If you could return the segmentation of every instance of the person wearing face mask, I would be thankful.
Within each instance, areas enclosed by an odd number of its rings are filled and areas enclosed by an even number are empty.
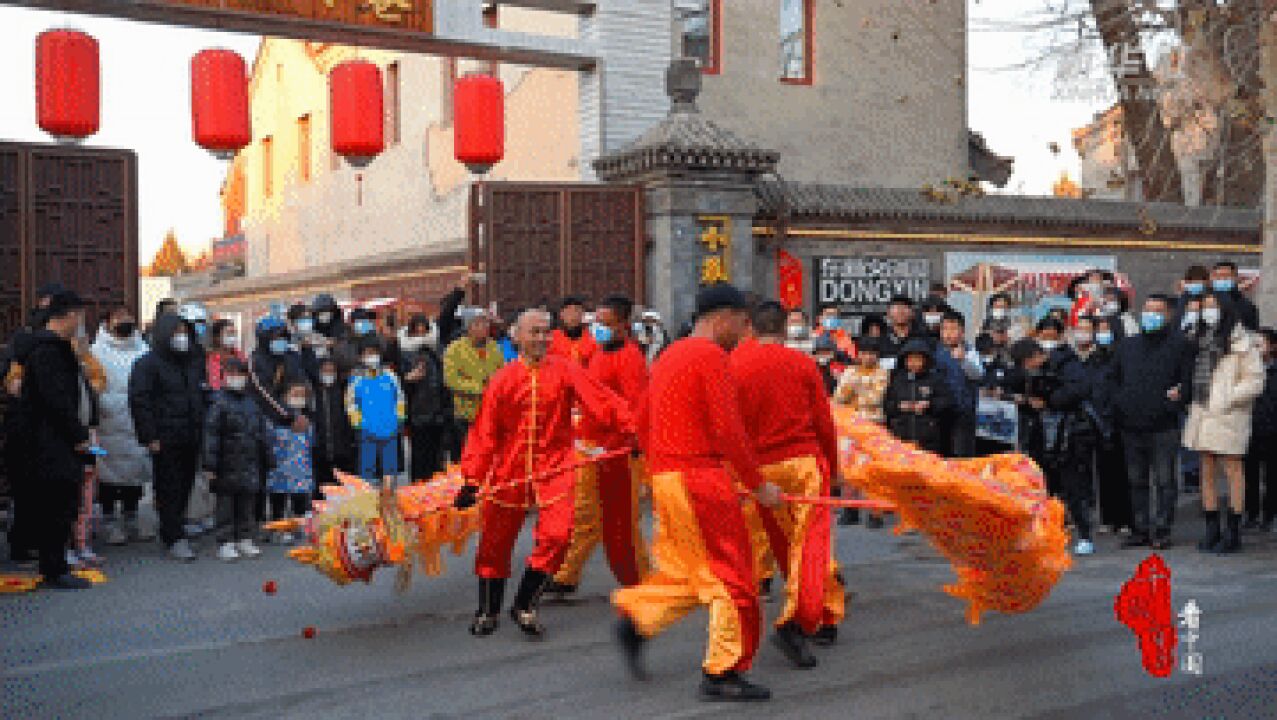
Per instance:
[[[585,310],[583,299],[573,296],[562,299],[558,318],[558,326],[552,332],[549,353],[575,361],[584,368],[588,366],[591,359],[597,351],[597,344],[584,323]]]
[[[212,391],[220,390],[223,386],[224,369],[226,362],[232,359],[246,360],[240,349],[240,342],[232,321],[220,319],[212,323],[209,332],[209,342],[206,355],[206,368],[207,384]]]
[[[1263,392],[1266,377],[1260,339],[1242,325],[1226,295],[1212,292],[1203,296],[1201,320],[1193,332],[1196,354],[1192,366],[1192,377],[1188,418],[1183,435],[1183,446],[1199,453],[1201,465],[1201,497],[1207,532],[1197,547],[1204,552],[1232,553],[1240,550],[1240,525],[1245,506],[1244,457],[1248,447],[1254,402]],[[1221,534],[1216,470],[1221,468],[1228,482],[1229,507],[1224,528]]]
[[[307,380],[307,374],[302,364],[300,355],[291,349],[286,323],[275,317],[267,316],[259,320],[256,329],[257,344],[250,356],[250,384],[264,413],[275,426],[294,425],[297,432],[304,432],[307,421],[304,414],[292,411],[285,402],[285,394],[290,384]]]
[[[277,521],[289,517],[302,518],[310,511],[311,499],[315,489],[314,459],[315,435],[313,423],[308,423],[306,430],[299,432],[290,427],[274,427],[272,441],[273,467],[267,476],[265,488],[269,498],[270,520]],[[311,391],[308,381],[294,381],[288,385],[283,399],[290,410],[300,415],[311,416]],[[291,544],[294,538],[290,532],[280,532],[272,541],[285,545]]]
[[[345,322],[342,309],[330,294],[320,294],[315,297],[311,307],[311,313],[314,324],[314,334],[311,350],[317,361],[332,357],[338,357],[338,351],[348,337],[350,329]],[[341,371],[348,372],[351,368],[342,364]],[[353,362],[355,358],[347,358]]]
[[[979,354],[967,344],[965,317],[960,313],[950,310],[945,313],[938,329],[936,363],[945,375],[953,403],[953,409],[946,421],[948,441],[946,455],[956,458],[974,457],[976,453],[976,423],[979,385],[984,376],[984,369]]]
[[[812,344],[812,332],[807,322],[805,314],[800,310],[791,310],[787,315],[785,346],[795,350],[810,355]]]
[[[882,342],[882,364],[893,371],[898,365],[898,359],[902,354],[904,346],[914,339],[919,339],[926,343],[932,351],[932,364],[937,344],[934,338],[925,331],[925,324],[918,321],[915,314],[915,304],[909,296],[898,295],[892,298],[887,312],[888,330]]]
[[[1202,265],[1192,265],[1185,272],[1179,283],[1180,294],[1177,299],[1176,308],[1176,316],[1183,317],[1186,310],[1185,306],[1191,299],[1200,302],[1201,298],[1210,287],[1210,271]]]
[[[153,329],[151,351],[136,362],[129,380],[129,404],[139,444],[148,449],[152,460],[154,498],[159,521],[159,537],[174,558],[185,561],[196,559],[183,526],[186,508],[196,475],[205,410],[205,395],[203,386],[204,366],[192,360],[193,337],[188,325],[174,313],[157,317]]]
[[[1006,329],[1010,336],[1012,329],[1016,330],[1014,336],[1008,338],[1005,345],[1008,349],[1011,342],[1023,336],[1022,329],[1016,321],[1016,316],[1013,312],[1011,297],[1005,293],[996,293],[989,297],[982,328],[983,332],[991,332],[991,328],[996,325]]]
[[[1115,415],[1126,455],[1132,507],[1132,534],[1124,543],[1127,547],[1152,546],[1156,549],[1169,548],[1177,491],[1174,474],[1175,457],[1180,445],[1179,419],[1191,384],[1193,349],[1181,335],[1170,331],[1172,300],[1164,295],[1151,295],[1145,302],[1141,316],[1141,333],[1123,338],[1117,346],[1113,367],[1115,382]]]
[[[402,376],[408,405],[408,423],[411,441],[411,478],[424,481],[443,469],[443,453],[448,431],[452,423],[452,402],[443,380],[443,362],[430,346],[431,322],[423,315],[416,315],[411,318],[400,339],[403,362],[407,372]]]
[[[892,373],[892,378],[885,395],[883,405],[888,428],[898,439],[913,443],[923,450],[940,454],[946,449],[947,440],[942,431],[944,418],[952,411],[953,405],[945,376],[935,365],[934,345],[918,337],[908,341],[902,350],[899,363]]]
[[[232,358],[226,362],[224,384],[214,395],[205,423],[202,465],[216,499],[218,558],[225,561],[256,557],[262,553],[253,540],[257,518],[255,506],[264,486],[265,472],[276,463],[272,449],[273,429],[252,394],[248,367],[242,359]]]
[[[1083,359],[1087,369],[1096,380],[1100,402],[1097,406],[1109,424],[1109,431],[1100,437],[1101,444],[1096,466],[1099,488],[1099,519],[1102,528],[1114,533],[1129,532],[1132,524],[1131,511],[1131,493],[1128,479],[1122,434],[1117,431],[1114,402],[1116,391],[1114,367],[1116,337],[1110,319],[1092,316],[1093,348]]]
[[[350,317],[350,329],[346,336],[336,342],[334,349],[334,355],[345,372],[354,372],[359,370],[361,366],[360,348],[370,339],[375,340],[381,345],[377,332],[376,311],[365,308],[359,308],[352,311]],[[382,347],[383,353],[386,348]]]
[[[1265,327],[1261,332],[1266,377],[1264,391],[1256,401],[1252,415],[1252,430],[1246,462],[1246,507],[1248,515],[1247,527],[1270,531],[1277,516],[1277,330]],[[1261,484],[1263,492],[1261,501]]]
[[[828,337],[818,337],[812,343],[812,356],[819,368],[825,385],[827,395],[832,396],[837,386],[838,376],[833,367],[837,350],[833,340]]]
[[[638,490],[644,479],[643,464],[635,457],[617,457],[578,471],[575,478],[575,508],[571,540],[562,565],[546,589],[547,593],[566,595],[575,592],[589,557],[601,542],[614,577],[621,586],[635,585],[650,569],[638,522]],[[633,303],[626,297],[617,295],[606,298],[596,311],[596,324],[591,330],[599,347],[586,373],[617,395],[631,413],[637,413],[648,383],[647,360],[630,334]],[[583,417],[577,428],[579,449],[587,453],[609,450],[624,446],[629,439],[591,418]]]
[[[836,355],[834,359],[834,365],[839,371],[856,356],[855,343],[847,327],[847,320],[841,316],[839,309],[836,305],[826,305],[821,310],[818,324],[811,332],[811,338],[828,337],[834,344]]]
[[[323,487],[335,483],[335,469],[355,475],[358,471],[353,432],[345,406],[345,382],[336,360],[329,358],[320,362],[319,367],[318,381],[315,385],[313,423],[315,427],[315,454],[316,499],[322,499]]]
[[[1215,264],[1211,274],[1211,290],[1217,295],[1221,296],[1232,307],[1232,314],[1245,329],[1252,332],[1257,332],[1259,328],[1259,319],[1257,307],[1241,290],[1239,269],[1235,262],[1227,261],[1222,261]]]
[[[122,545],[132,541],[152,539],[153,533],[140,527],[138,510],[144,486],[151,478],[151,466],[146,452],[138,442],[128,404],[128,382],[134,366],[148,351],[131,311],[125,308],[117,308],[111,312],[105,324],[99,329],[91,351],[105,373],[106,385],[99,397],[100,418],[98,444],[108,453],[98,461],[99,488],[98,495],[108,545]]]
[[[397,447],[396,442],[407,416],[407,405],[400,382],[395,373],[382,364],[381,344],[375,339],[366,339],[361,349],[361,369],[351,376],[346,390],[345,403],[352,429],[356,432],[360,474],[365,480],[377,486],[399,474]]]
[[[941,324],[945,315],[949,310],[948,304],[929,298],[921,303],[920,308],[923,329],[928,336],[934,338],[939,339]]]

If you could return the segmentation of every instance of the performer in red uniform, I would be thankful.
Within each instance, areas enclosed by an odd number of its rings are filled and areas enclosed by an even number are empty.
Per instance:
[[[837,469],[837,435],[821,372],[811,358],[785,346],[786,312],[779,303],[767,302],[755,309],[753,322],[758,341],[738,346],[731,355],[732,374],[739,389],[742,417],[762,466],[761,475],[789,494],[805,496],[829,496],[831,476]],[[813,667],[818,663],[808,647],[807,638],[818,634],[831,643],[844,613],[845,595],[832,561],[830,544],[831,522],[829,508],[801,502],[761,512],[773,552],[786,576],[785,605],[775,624],[774,642],[798,667]]]
[[[652,549],[658,569],[636,586],[616,590],[612,601],[622,615],[616,634],[635,675],[643,678],[642,650],[645,643],[702,604],[709,607],[709,643],[703,666],[702,697],[719,700],[766,700],[770,691],[743,678],[756,653],[761,627],[761,611],[750,537],[742,513],[736,478],[768,508],[779,504],[779,490],[760,476],[751,443],[741,422],[737,391],[730,372],[727,351],[737,343],[748,326],[745,297],[731,285],[721,284],[703,289],[697,298],[697,318],[692,335],[666,348],[653,367],[650,388],[639,417],[640,444],[648,452],[657,531]]]
[[[584,302],[579,298],[570,295],[562,301],[559,313],[559,326],[552,331],[548,354],[576,361],[582,368],[588,368],[590,361],[599,349],[596,342],[583,323],[584,315]]]
[[[626,586],[636,584],[647,571],[648,561],[639,529],[637,494],[645,474],[643,462],[636,457],[617,457],[579,468],[576,479],[576,509],[571,541],[564,563],[546,591],[563,595],[575,592],[584,566],[601,538],[609,564],[617,581]],[[590,361],[589,374],[625,400],[632,411],[636,412],[647,389],[648,373],[646,358],[630,335],[633,303],[626,297],[613,296],[606,299],[596,311],[597,322],[593,330],[599,349]],[[583,418],[577,430],[579,441],[589,452],[608,451],[620,446],[628,439],[617,435],[616,428],[603,425],[590,418]]]
[[[489,635],[496,630],[513,548],[529,508],[538,508],[534,547],[509,614],[527,635],[540,636],[544,631],[537,618],[537,605],[542,589],[563,562],[572,528],[574,470],[569,469],[546,478],[545,471],[569,467],[574,461],[574,436],[570,413],[575,403],[588,417],[623,437],[633,436],[633,418],[624,401],[587,375],[579,366],[547,354],[550,316],[539,310],[524,311],[513,330],[520,357],[494,375],[486,389],[461,460],[461,471],[468,483],[457,496],[456,505],[462,508],[475,504],[480,486],[492,487],[482,506],[483,529],[476,553],[476,573],[480,580],[480,604],[470,631],[477,636]],[[532,482],[517,481],[536,476]]]

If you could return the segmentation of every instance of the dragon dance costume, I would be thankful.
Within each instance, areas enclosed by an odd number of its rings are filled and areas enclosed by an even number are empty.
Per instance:
[[[693,337],[676,342],[664,351],[653,367],[648,397],[641,409],[638,424],[641,445],[648,456],[657,529],[652,549],[656,570],[636,586],[619,589],[613,595],[613,603],[643,637],[652,638],[702,604],[709,608],[709,640],[703,668],[710,676],[745,671],[750,667],[759,643],[761,612],[750,536],[743,517],[736,479],[752,492],[763,484],[749,438],[741,421],[735,383],[731,378],[727,353],[709,339]]]
[[[810,358],[779,343],[751,341],[740,344],[731,354],[731,369],[739,391],[742,419],[752,438],[764,479],[778,486],[786,494],[803,497],[828,497],[831,474],[837,470],[839,461],[837,434],[820,371]],[[790,503],[775,509],[759,508],[772,550],[786,579],[784,607],[774,626],[783,634],[796,627],[809,637],[823,628],[836,626],[844,618],[844,592],[831,557],[831,525],[829,507],[803,503]]]
[[[613,574],[622,586],[634,585],[647,573],[649,563],[638,524],[638,489],[645,476],[644,462],[635,457],[617,457],[584,466],[576,472],[575,513],[571,541],[564,563],[554,578],[561,591],[571,592],[579,583],[584,566],[601,539]],[[617,347],[602,346],[590,359],[588,374],[624,399],[629,409],[636,411],[647,389],[648,375],[646,359],[635,342],[627,338]],[[578,438],[588,454],[621,446],[628,439],[617,434],[617,427],[600,423],[589,417],[584,417],[578,429]]]
[[[574,433],[570,414],[575,404],[587,417],[623,437],[632,435],[633,418],[625,402],[575,364],[550,355],[536,364],[523,357],[499,370],[486,389],[461,460],[461,473],[469,483],[487,489],[481,511],[482,527],[474,568],[480,580],[480,606],[471,632],[482,636],[495,631],[507,579],[511,572],[511,552],[529,509],[538,508],[534,545],[510,614],[528,634],[541,634],[535,606],[546,583],[562,564],[572,531],[574,472],[570,467],[574,458]],[[538,478],[538,471],[566,467],[563,471]]]

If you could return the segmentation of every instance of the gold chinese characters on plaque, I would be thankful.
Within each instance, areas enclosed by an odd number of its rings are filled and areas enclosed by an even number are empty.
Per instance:
[[[301,18],[364,26],[392,26],[429,33],[433,31],[432,0],[165,0],[174,4],[198,6],[243,12],[274,15],[288,15]]]
[[[699,216],[698,221],[700,226],[699,243],[706,252],[700,262],[700,281],[702,285],[731,282],[731,219],[726,216]]]

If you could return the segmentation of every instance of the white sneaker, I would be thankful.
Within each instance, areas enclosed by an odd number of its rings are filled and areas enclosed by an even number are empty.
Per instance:
[[[218,554],[218,559],[225,561],[233,561],[239,559],[240,555],[236,548],[235,543],[229,542],[223,544],[219,547]]]
[[[196,556],[189,543],[186,539],[180,539],[173,544],[169,549],[169,556],[175,559],[186,562],[190,562],[195,560]]]
[[[239,554],[248,558],[254,558],[260,555],[262,551],[255,545],[251,539],[240,540],[237,546]]]
[[[78,556],[82,565],[91,566],[101,565],[104,559],[89,548],[78,552]]]
[[[1092,541],[1086,540],[1078,540],[1074,547],[1074,555],[1093,555],[1095,550]]]
[[[105,540],[108,545],[117,546],[121,546],[127,544],[129,537],[118,522],[109,525],[106,532]]]

